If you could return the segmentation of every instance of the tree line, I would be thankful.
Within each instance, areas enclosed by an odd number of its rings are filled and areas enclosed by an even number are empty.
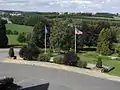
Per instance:
[[[96,18],[98,17],[95,18],[86,16],[86,15],[81,16],[78,14],[73,15],[75,14],[71,15],[71,14],[55,15],[47,14],[43,15],[45,14],[32,13],[32,14],[27,13],[21,16],[9,16],[9,19],[12,23],[21,25],[34,26],[35,26],[36,23],[43,21],[52,20],[52,21],[57,20],[63,20],[63,21],[67,20],[71,20],[75,23],[81,23],[82,21],[86,21],[88,23],[93,22],[97,23],[102,22],[109,22],[111,26],[116,26],[120,27],[120,22],[119,24],[120,20],[116,20],[112,18],[111,19],[109,18]],[[102,14],[97,14],[100,15]]]
[[[47,47],[57,49],[65,50],[69,51],[70,49],[74,49],[74,41],[75,41],[74,37],[74,33],[75,25],[78,29],[79,30],[83,32],[83,35],[77,35],[77,49],[79,49],[81,47],[86,46],[90,47],[92,46],[97,47],[95,46],[102,47],[98,45],[102,42],[103,44],[104,39],[103,38],[105,37],[101,36],[98,35],[101,33],[99,32],[106,31],[108,28],[108,33],[105,35],[109,35],[110,32],[111,37],[110,35],[109,38],[105,38],[106,40],[112,40],[108,43],[108,47],[111,47],[110,49],[114,48],[112,47],[112,42],[116,42],[117,43],[116,37],[116,33],[117,31],[112,28],[111,27],[109,23],[108,22],[104,22],[94,23],[95,22],[88,23],[83,21],[81,24],[75,24],[71,21],[67,20],[64,21],[56,20],[53,22],[52,22],[48,20],[49,21],[44,22],[40,22],[36,24],[33,30],[32,37],[31,36],[30,42],[34,43],[36,45],[41,48],[44,48],[44,43],[45,33],[44,28],[45,30],[45,24],[47,27],[48,32],[47,35]],[[103,41],[100,39],[100,38],[102,38],[103,40]],[[111,44],[110,46],[109,46],[110,42]],[[100,42],[99,44],[99,40],[101,41]],[[99,38],[98,40],[98,36]],[[107,46],[106,44],[105,46]],[[98,51],[99,53],[99,50]]]

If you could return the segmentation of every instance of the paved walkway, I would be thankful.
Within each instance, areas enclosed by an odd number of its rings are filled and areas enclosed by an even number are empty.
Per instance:
[[[109,79],[110,77],[114,78],[114,81],[108,80],[108,78],[109,77],[100,73],[94,71],[92,72],[88,70],[80,69],[81,68],[71,67],[62,65],[52,64],[54,63],[38,62],[31,62],[20,60],[22,61],[12,60],[7,60],[9,59],[4,60],[4,58],[8,56],[8,51],[0,50],[0,77],[9,76],[15,78],[15,82],[19,84],[20,83],[24,81],[31,80],[32,80],[33,83],[36,83],[36,80],[33,80],[34,78],[38,80],[43,80],[50,83],[48,90],[120,90],[120,82],[116,82],[120,80],[119,77],[116,77],[117,80],[116,81],[114,76],[110,76]],[[104,77],[97,78],[95,77],[99,77],[99,74],[103,75]],[[21,65],[20,63],[21,61]],[[105,77],[106,76],[106,79]]]
[[[7,58],[2,62],[9,63],[24,64],[36,66],[40,66],[50,68],[60,69],[63,70],[70,71],[82,74],[85,74],[91,76],[98,77],[104,79],[116,81],[119,81],[120,83],[120,77],[116,76],[112,76],[104,73],[96,72],[98,71],[93,71],[85,69],[74,67],[62,65],[52,63],[44,62],[33,61],[29,61],[21,60],[22,59],[18,60],[12,60]]]

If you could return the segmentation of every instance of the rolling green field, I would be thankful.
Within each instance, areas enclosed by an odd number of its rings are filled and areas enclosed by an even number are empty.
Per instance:
[[[6,24],[6,28],[7,30],[18,31],[19,33],[26,32],[32,32],[33,28],[34,27],[22,25],[12,24]]]
[[[7,30],[18,31],[19,33],[26,32],[32,32],[33,28],[34,27],[22,25],[12,24],[6,24],[6,28]],[[7,35],[9,40],[8,45],[24,45],[24,43],[20,43],[17,41],[17,37],[19,36],[15,35]]]
[[[8,45],[25,45],[25,43],[19,43],[17,40],[18,35],[7,35],[9,42],[8,40]]]
[[[102,56],[103,65],[106,65],[115,66],[115,69],[108,74],[119,76],[120,76],[120,60],[113,60],[109,57],[107,56]],[[81,60],[86,61],[90,63],[96,64],[98,56],[100,56],[95,52],[89,52],[85,53],[79,54]]]

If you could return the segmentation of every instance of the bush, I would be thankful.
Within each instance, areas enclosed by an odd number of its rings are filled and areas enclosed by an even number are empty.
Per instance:
[[[102,68],[102,62],[101,57],[98,57],[98,62],[97,60],[96,67],[98,68]]]
[[[12,30],[8,29],[7,31],[6,29],[6,34],[9,35],[13,35],[13,34]]]
[[[48,62],[50,61],[50,56],[47,54],[39,54],[39,57],[38,55],[37,61],[41,61]]]
[[[33,33],[27,33],[25,36],[27,42],[29,42],[31,40],[32,34]]]
[[[18,36],[17,41],[21,43],[25,43],[26,42],[25,33],[20,33]]]
[[[12,46],[9,50],[9,55],[10,57],[14,57],[14,50]]]
[[[64,56],[62,55],[57,55],[59,56],[55,56],[53,60],[53,62],[59,64],[63,64],[63,60]]]
[[[15,57],[14,55],[13,59],[17,59],[16,55]]]
[[[30,44],[27,46],[22,47],[19,53],[20,57],[24,59],[25,60],[36,60],[40,52],[39,48],[35,47],[37,46],[33,44]]]
[[[20,33],[17,31],[13,31],[14,36],[15,35],[18,35]]]
[[[79,60],[77,64],[78,67],[82,68],[86,68],[87,67],[87,63],[88,62],[84,61]]]
[[[83,68],[86,68],[87,66],[87,62],[85,61],[83,61]]]
[[[118,51],[118,57],[120,57],[120,51]]]
[[[26,57],[25,56],[26,50],[27,52],[27,47],[25,46],[21,48],[19,52],[19,56],[22,58]]]
[[[63,59],[63,63],[66,65],[75,66],[77,65],[77,61],[79,60],[79,57],[77,56],[78,55],[73,52],[69,52],[65,54]]]
[[[47,50],[49,51],[47,51],[50,57],[51,56],[52,58],[53,54],[53,51],[50,47],[50,49]]]

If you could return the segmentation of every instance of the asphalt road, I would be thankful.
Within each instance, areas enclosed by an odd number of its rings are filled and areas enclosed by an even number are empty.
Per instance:
[[[40,79],[50,83],[49,89],[47,90],[120,90],[120,82],[111,81],[93,77],[82,74],[75,73],[73,72],[69,72],[62,70],[53,69],[49,68],[41,67],[26,65],[12,64],[2,63],[1,61],[0,66],[0,77],[9,76],[10,76],[15,78],[15,82],[18,83],[25,80],[35,79],[37,79],[32,81],[35,83],[37,82],[35,81]],[[7,57],[7,51],[3,52],[4,51],[0,51],[0,59],[3,60],[6,55]]]

